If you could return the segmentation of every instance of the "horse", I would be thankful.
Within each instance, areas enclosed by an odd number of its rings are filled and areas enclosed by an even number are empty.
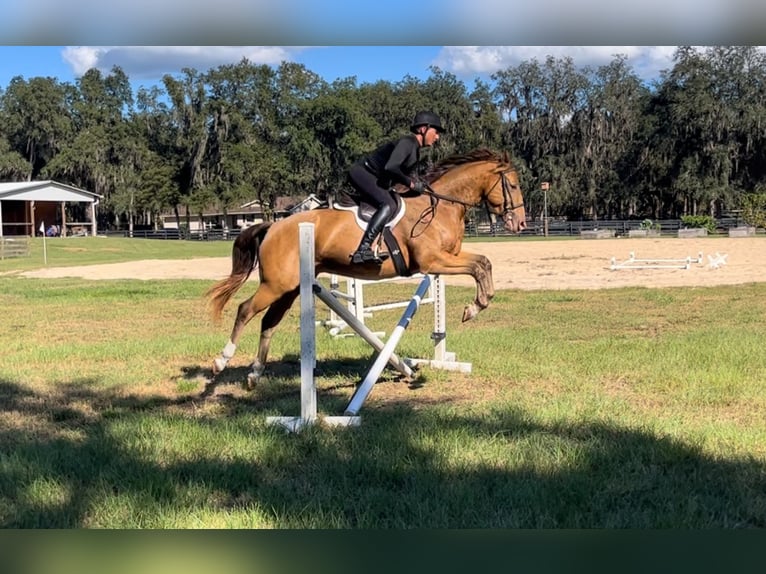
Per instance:
[[[247,388],[252,390],[264,374],[271,340],[278,325],[299,295],[300,288],[299,265],[299,223],[306,222],[314,223],[315,259],[315,275],[323,272],[360,279],[373,280],[399,276],[392,257],[380,263],[351,264],[351,255],[360,241],[363,231],[353,212],[330,206],[296,213],[275,222],[268,221],[247,228],[235,239],[232,249],[232,269],[230,275],[214,284],[206,293],[212,320],[218,323],[226,304],[258,267],[260,282],[254,294],[239,305],[231,334],[220,355],[213,362],[213,377],[221,372],[233,356],[242,333],[249,321],[263,311],[258,351],[247,379]],[[501,218],[506,229],[516,235],[526,228],[526,216],[518,174],[506,152],[499,153],[483,148],[464,154],[451,156],[433,165],[424,175],[427,190],[421,195],[407,196],[403,187],[396,189],[406,209],[391,231],[398,242],[407,273],[454,275],[470,275],[476,281],[476,295],[473,302],[464,307],[462,322],[473,319],[481,310],[486,309],[494,295],[491,263],[485,255],[461,251],[465,228],[464,218],[467,208],[485,203],[488,210]]]

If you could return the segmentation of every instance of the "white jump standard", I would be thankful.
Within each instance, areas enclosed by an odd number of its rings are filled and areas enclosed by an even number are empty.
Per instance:
[[[299,223],[300,257],[300,294],[301,390],[301,413],[299,417],[267,417],[267,424],[278,424],[293,432],[297,432],[305,426],[315,424],[317,420],[317,402],[314,372],[316,361],[315,320],[315,310],[313,288],[315,282],[314,261],[314,225],[310,223]],[[359,417],[323,417],[323,422],[333,426],[350,426],[359,424]]]

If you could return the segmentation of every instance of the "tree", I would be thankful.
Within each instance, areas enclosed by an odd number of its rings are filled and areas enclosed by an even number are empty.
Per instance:
[[[124,114],[130,109],[133,103],[132,90],[127,77],[121,69],[115,67],[110,74],[104,77],[98,69],[88,70],[77,82],[70,105],[72,122],[72,135],[57,155],[46,165],[44,172],[47,177],[63,179],[105,197],[104,206],[109,205],[116,181],[131,166],[125,167],[132,160],[119,150],[127,136],[127,119]]]
[[[0,137],[0,180],[6,181],[9,180],[28,180],[30,173],[30,166],[19,153],[11,149],[7,140]]]
[[[517,158],[520,169],[523,189],[538,192],[540,181],[550,181],[555,192],[549,195],[549,204],[553,212],[568,212],[580,215],[581,189],[577,182],[579,170],[577,156],[573,151],[577,146],[576,135],[572,127],[572,120],[586,105],[589,85],[587,76],[576,69],[571,58],[558,59],[549,56],[542,66],[537,60],[523,62],[514,68],[499,71],[491,77],[496,83],[493,94],[504,123],[502,138],[503,144]],[[539,212],[542,213],[542,201],[538,201]]]
[[[21,155],[30,166],[28,172],[30,180],[36,179],[46,165],[64,146],[71,136],[73,126],[69,104],[73,95],[73,86],[60,83],[54,78],[35,77],[27,81],[18,75],[11,80],[0,101],[0,118],[11,149]]]
[[[190,223],[189,206],[195,191],[205,187],[202,178],[202,164],[208,142],[208,120],[207,95],[204,77],[195,70],[184,67],[180,80],[166,74],[163,78],[163,83],[172,104],[170,129],[173,135],[173,147],[170,152],[175,159],[176,169],[175,179],[179,188],[178,201],[186,205],[186,225],[188,230]],[[201,201],[198,191],[195,202]],[[178,216],[178,205],[175,209]]]
[[[571,125],[577,143],[576,156],[581,185],[584,192],[580,199],[583,209],[589,217],[596,219],[600,214],[607,217],[621,216],[627,211],[631,211],[628,206],[633,203],[630,189],[626,188],[626,181],[632,169],[631,161],[644,114],[648,93],[637,76],[627,64],[625,56],[617,55],[610,63],[593,71],[585,69],[589,76],[587,94],[583,107],[574,115]]]
[[[763,140],[764,110],[764,58],[751,47],[719,47],[702,50],[686,46],[678,49],[675,55],[673,68],[663,76],[662,93],[675,160],[672,170],[672,188],[684,214],[708,213],[712,215],[726,203],[735,203],[738,190],[754,185],[758,181],[751,174],[761,172],[755,165],[762,156],[756,149]]]

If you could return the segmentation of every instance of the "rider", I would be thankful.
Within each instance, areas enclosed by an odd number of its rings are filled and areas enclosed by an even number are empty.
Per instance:
[[[439,139],[443,129],[439,116],[432,111],[420,111],[415,116],[410,129],[410,133],[397,140],[383,144],[363,159],[352,165],[348,174],[351,185],[376,207],[376,211],[371,218],[359,246],[351,258],[352,263],[381,263],[383,259],[379,258],[371,248],[373,242],[381,231],[396,207],[396,202],[390,191],[395,183],[401,183],[417,194],[423,193],[425,184],[410,177],[418,162],[420,147],[434,145]]]

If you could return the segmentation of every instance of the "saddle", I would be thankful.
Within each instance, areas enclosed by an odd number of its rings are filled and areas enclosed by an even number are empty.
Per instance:
[[[406,205],[399,194],[392,194],[396,202],[396,206],[375,243],[380,244],[381,240],[385,243],[397,273],[400,276],[411,276],[411,272],[408,268],[402,256],[400,247],[394,235],[392,230],[401,219],[406,211]],[[356,223],[363,231],[367,229],[367,224],[377,209],[374,205],[369,203],[359,194],[342,191],[330,207],[334,209],[353,212]]]

